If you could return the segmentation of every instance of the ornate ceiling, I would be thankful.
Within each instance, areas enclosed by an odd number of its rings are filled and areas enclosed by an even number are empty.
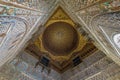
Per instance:
[[[111,12],[115,12],[120,10],[120,0],[49,0],[35,0],[37,1],[29,0],[0,0],[0,15],[4,17],[0,17],[1,22],[0,25],[0,52],[0,66],[7,62],[9,60],[14,58],[22,49],[26,47],[25,45],[26,43],[32,36],[37,29],[41,32],[41,36],[39,33],[36,39],[36,37],[35,36],[36,41],[30,42],[29,47],[33,47],[31,49],[32,53],[34,53],[38,55],[36,56],[40,56],[44,55],[50,58],[51,62],[55,69],[56,66],[58,71],[62,70],[67,65],[72,62],[68,59],[72,59],[73,55],[78,53],[78,52],[84,56],[83,52],[84,53],[88,53],[89,51],[88,49],[95,45],[91,44],[93,43],[87,41],[87,35],[91,36],[97,46],[98,47],[117,62],[120,62],[118,57],[116,57],[112,51],[116,51],[114,46],[109,49],[106,46],[106,44],[111,44],[112,41],[106,40],[105,42],[106,37],[104,33],[99,29],[98,28],[94,29],[93,25],[91,25],[91,22],[95,16],[99,14],[103,15],[103,13],[106,14]],[[67,23],[71,25],[78,33],[78,44],[76,48],[76,49],[70,51],[67,56],[57,56],[53,54],[45,48],[44,48],[43,44],[42,37],[42,30],[37,28],[38,27],[45,29],[56,22],[60,22],[58,21]],[[82,25],[82,28],[80,28],[80,25],[77,25],[75,24],[78,23]],[[87,33],[87,34],[82,30],[80,29],[84,29]],[[64,10],[63,10],[59,7],[57,6],[61,6]],[[54,11],[53,15],[51,15],[52,11]],[[111,36],[110,35],[107,39],[111,38]],[[114,24],[116,21],[112,20]],[[101,31],[101,35],[96,35],[100,33]],[[101,36],[99,40],[98,36]],[[45,24],[43,27],[40,25],[42,25]],[[69,13],[70,17],[67,15]],[[65,11],[66,12],[68,13],[66,15]],[[104,39],[101,41],[100,39]],[[118,54],[118,50],[116,53]],[[106,18],[105,18],[105,19],[109,20]],[[95,23],[95,21],[92,22]],[[55,8],[58,7],[57,9]]]
[[[42,34],[39,34],[39,36],[37,36],[35,40],[30,42],[30,43],[26,49],[30,54],[35,55],[39,57],[44,56],[48,57],[50,59],[51,63],[52,66],[57,67],[57,71],[62,72],[66,70],[66,69],[63,68],[70,66],[68,65],[73,65],[72,60],[74,58],[77,56],[83,55],[82,56],[82,58],[85,58],[85,56],[89,55],[87,54],[97,49],[95,47],[92,43],[93,42],[88,41],[88,36],[85,35],[84,30],[83,31],[84,32],[79,33],[77,29],[81,25],[77,25],[74,22],[61,7],[58,7],[55,11],[47,21],[45,25],[44,26],[45,28]],[[90,52],[85,52],[88,51]],[[82,29],[80,30],[82,31]],[[89,51],[90,50],[92,51]]]

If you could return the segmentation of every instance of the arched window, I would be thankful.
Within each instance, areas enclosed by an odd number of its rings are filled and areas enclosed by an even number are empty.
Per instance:
[[[120,33],[116,34],[113,36],[113,38],[114,42],[117,47],[120,48]]]

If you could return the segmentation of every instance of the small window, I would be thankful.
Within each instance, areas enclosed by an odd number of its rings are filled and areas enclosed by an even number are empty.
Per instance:
[[[120,48],[120,34],[115,34],[113,37],[114,42],[117,47]]]
[[[50,61],[48,61],[50,60],[45,57],[43,57],[41,58],[41,62],[44,66],[48,66]]]
[[[75,58],[74,57],[73,62],[74,66],[76,66],[80,64],[82,62],[80,58],[79,57],[79,56]]]

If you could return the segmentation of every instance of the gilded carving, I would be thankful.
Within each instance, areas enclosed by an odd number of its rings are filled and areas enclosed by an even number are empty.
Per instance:
[[[86,45],[87,41],[85,37],[81,34],[79,34],[79,41],[78,45],[76,49],[70,53],[68,54],[70,55],[64,56],[56,56],[52,54],[44,48],[42,41],[42,33],[38,38],[37,40],[36,38],[35,44],[39,49],[40,51],[45,53],[49,55],[50,58],[56,61],[61,61],[61,62],[66,60],[70,59],[70,58],[74,53],[79,51],[83,49],[82,48]],[[58,7],[57,9],[49,19],[45,25],[47,27],[51,24],[56,22],[60,22],[60,21],[68,23],[71,25],[75,28],[76,28],[75,24],[72,20],[65,12],[61,7]]]

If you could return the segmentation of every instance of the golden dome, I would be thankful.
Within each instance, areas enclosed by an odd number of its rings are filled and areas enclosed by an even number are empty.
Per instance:
[[[43,35],[42,39],[44,47],[45,47],[45,49],[52,53],[54,55],[66,55],[73,51],[77,46],[79,39],[78,41],[78,36],[77,32],[74,28],[74,26],[73,28],[70,24],[63,22],[56,22],[52,24],[47,27],[44,32]]]

